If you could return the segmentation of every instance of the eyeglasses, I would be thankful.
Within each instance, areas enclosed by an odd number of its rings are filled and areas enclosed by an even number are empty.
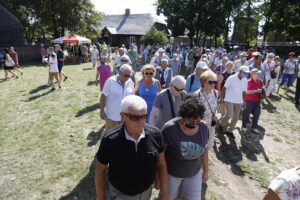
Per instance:
[[[121,62],[127,62],[127,60],[121,60]]]
[[[181,92],[185,89],[180,89],[173,85],[174,89],[178,92]]]
[[[129,78],[132,77],[131,74],[124,74],[126,73],[123,74],[125,78]]]
[[[208,83],[210,85],[217,84],[217,81],[213,81],[209,80]]]
[[[126,117],[127,116],[130,120],[134,121],[145,120],[147,118],[147,114],[143,115],[135,115],[127,113],[124,113]]]
[[[145,75],[150,76],[154,75],[154,73],[152,72],[145,72]]]

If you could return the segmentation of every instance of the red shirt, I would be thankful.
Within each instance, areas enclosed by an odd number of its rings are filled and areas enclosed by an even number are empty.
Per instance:
[[[254,90],[261,89],[263,87],[263,83],[261,79],[257,79],[257,82],[255,82],[251,77],[248,81],[247,91],[248,90]],[[248,101],[256,102],[260,102],[259,93],[254,93],[256,94],[246,94],[245,96],[245,100]]]

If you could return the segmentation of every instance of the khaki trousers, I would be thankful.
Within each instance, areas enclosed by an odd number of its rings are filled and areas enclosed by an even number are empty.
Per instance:
[[[224,131],[232,132],[234,129],[239,118],[240,113],[242,105],[243,104],[238,104],[227,102],[225,102],[226,110],[225,115],[221,118],[220,123],[221,126],[223,127]]]

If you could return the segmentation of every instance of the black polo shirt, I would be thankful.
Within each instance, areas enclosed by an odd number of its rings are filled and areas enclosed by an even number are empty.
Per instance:
[[[154,181],[157,169],[157,162],[159,154],[164,150],[162,137],[158,129],[149,125],[145,125],[144,131],[146,136],[140,140],[136,151],[135,143],[126,139],[125,134],[124,125],[121,124],[115,128],[102,139],[97,155],[97,160],[103,164],[109,164],[108,178],[113,187],[114,187],[121,192],[128,195],[135,195],[146,191]]]

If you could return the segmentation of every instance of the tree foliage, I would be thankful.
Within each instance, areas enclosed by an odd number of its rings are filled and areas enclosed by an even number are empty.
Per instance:
[[[168,27],[172,31],[172,35],[176,37],[176,36],[183,35],[187,33],[190,39],[191,43],[199,43],[200,39],[209,36],[213,36],[216,38],[223,34],[227,37],[227,35],[231,21],[231,16],[234,15],[244,1],[245,0],[213,0],[215,1],[207,0],[157,0],[156,7],[157,5],[157,14],[163,13],[167,17],[167,21]]]
[[[163,31],[160,31],[153,27],[148,31],[147,31],[145,35],[140,39],[140,43],[141,42],[145,44],[164,44],[168,43],[168,39],[166,35]]]
[[[263,29],[264,41],[269,36],[273,35],[275,40],[279,39],[280,36],[283,36],[285,40],[289,41],[293,41],[300,40],[300,5],[299,1],[293,0],[268,0],[261,6],[265,22]]]
[[[72,32],[84,35],[87,37],[94,38],[98,36],[100,31],[97,29],[100,27],[100,23],[102,15],[99,12],[95,11],[94,5],[88,0],[42,0],[38,1],[8,0],[3,0],[4,4],[6,4],[10,9],[16,13],[18,17],[22,20],[24,25],[26,37],[29,42],[32,40],[33,36],[44,36],[59,37],[64,35],[66,31]]]

